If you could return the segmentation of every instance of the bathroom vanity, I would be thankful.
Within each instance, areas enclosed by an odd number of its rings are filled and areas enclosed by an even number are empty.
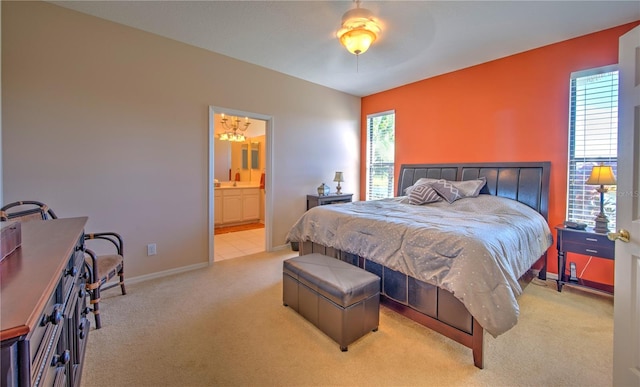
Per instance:
[[[260,190],[259,186],[245,185],[239,183],[235,186],[231,184],[222,183],[220,187],[215,187],[215,206],[214,204],[215,214],[214,221],[215,227],[246,223],[256,222],[260,220]]]

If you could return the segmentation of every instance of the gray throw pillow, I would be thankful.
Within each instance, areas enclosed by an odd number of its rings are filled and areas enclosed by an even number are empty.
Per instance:
[[[480,178],[473,180],[459,181],[451,182],[459,191],[460,195],[463,197],[477,197],[480,191],[486,183],[486,177],[480,177]]]
[[[420,185],[414,185],[410,191],[408,195],[409,203],[415,205],[420,205],[435,202],[441,201],[442,199],[438,194],[431,186],[431,184],[422,184]]]
[[[426,184],[430,184],[439,180],[440,179],[428,178],[419,178],[413,185],[406,188],[405,191],[405,195],[407,195],[408,196],[413,189],[418,186]]]
[[[453,182],[445,180],[439,180],[431,184],[431,187],[441,196],[449,203],[452,203],[457,200],[463,197],[460,193],[460,190],[454,186]]]

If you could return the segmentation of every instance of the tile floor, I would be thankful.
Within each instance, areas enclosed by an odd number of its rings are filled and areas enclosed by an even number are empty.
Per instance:
[[[214,261],[219,261],[257,253],[265,251],[265,231],[264,227],[259,229],[222,234],[214,236]]]

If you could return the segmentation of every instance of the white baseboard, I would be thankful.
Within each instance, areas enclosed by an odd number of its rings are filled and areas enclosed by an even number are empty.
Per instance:
[[[160,278],[176,274],[208,267],[210,265],[206,262],[181,267],[154,273],[128,278],[125,277],[125,285],[138,283],[153,279]]]
[[[281,245],[277,246],[273,246],[272,248],[272,251],[278,251],[286,249],[290,249],[290,244],[288,243],[286,244]]]
[[[130,278],[125,278],[125,284],[133,284],[145,281],[177,274],[190,271],[208,267],[210,265],[207,263],[198,263],[200,264],[195,264],[172,269],[168,270],[134,277]],[[291,248],[289,244],[272,247],[272,251],[278,251],[287,249]],[[114,281],[112,282],[116,283],[119,281]]]

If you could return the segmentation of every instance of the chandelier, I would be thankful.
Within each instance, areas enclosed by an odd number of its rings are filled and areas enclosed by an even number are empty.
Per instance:
[[[241,119],[232,115],[229,119],[224,113],[220,115],[222,117],[220,122],[225,131],[217,136],[221,140],[236,142],[244,142],[246,139],[243,133],[237,133],[246,131],[250,124],[248,117],[244,117],[244,123],[241,123]]]
[[[378,35],[381,31],[381,27],[375,19],[372,12],[364,8],[360,8],[360,0],[355,0],[356,8],[350,10],[345,13],[342,18],[342,26],[337,32],[337,36],[343,46],[352,54],[359,55],[367,51],[371,44],[376,40]]]

